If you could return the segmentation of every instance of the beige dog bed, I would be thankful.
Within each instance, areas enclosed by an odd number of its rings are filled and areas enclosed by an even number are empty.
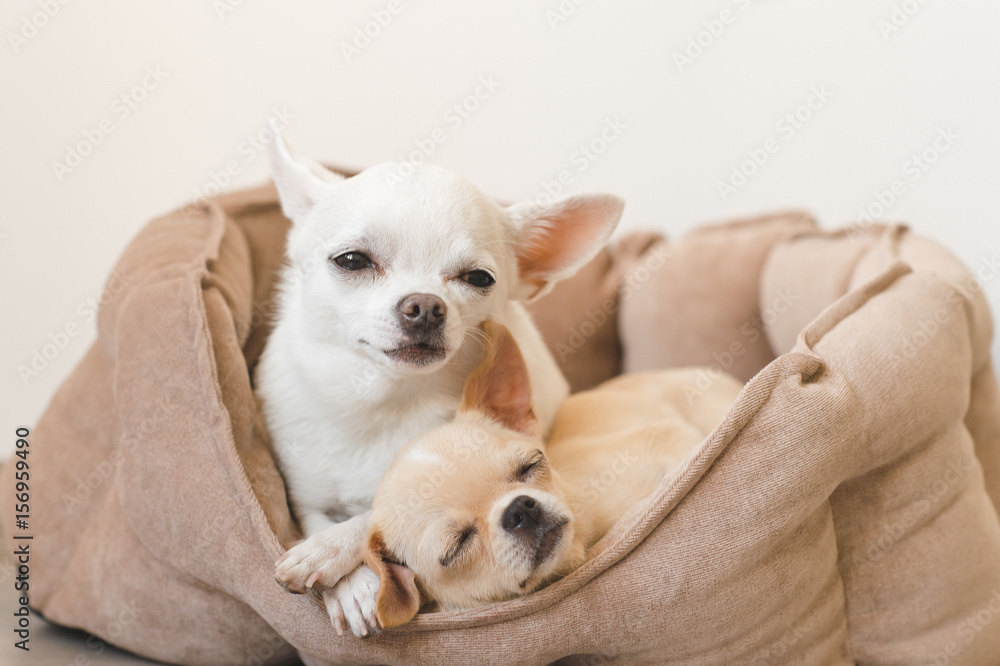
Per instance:
[[[252,371],[267,335],[286,224],[270,186],[171,214],[149,224],[124,253],[116,272],[129,277],[98,315],[99,339],[60,390],[31,436],[32,509],[31,605],[54,622],[84,629],[134,652],[168,662],[199,664],[274,664],[300,653],[309,662],[460,664],[577,663],[749,664],[754,663],[1000,663],[1000,396],[988,352],[992,326],[987,306],[971,273],[938,246],[897,227],[827,234],[804,215],[787,214],[703,228],[674,244],[650,235],[630,235],[533,308],[537,320],[576,390],[624,371],[697,364],[711,368],[691,391],[704,390],[718,369],[749,381],[728,417],[672,480],[608,535],[598,556],[565,580],[529,597],[468,612],[420,615],[413,623],[364,641],[335,634],[322,607],[311,598],[287,594],[273,580],[273,562],[298,536],[252,393]],[[2,497],[13,497],[11,466],[2,472]],[[6,534],[13,533],[10,510],[2,512]]]

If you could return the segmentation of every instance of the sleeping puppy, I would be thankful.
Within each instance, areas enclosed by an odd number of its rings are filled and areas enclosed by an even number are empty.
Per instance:
[[[514,338],[505,327],[486,321],[489,354],[467,381],[459,413],[453,421],[417,437],[399,452],[377,490],[371,519],[365,560],[381,581],[377,602],[377,622],[383,628],[408,622],[424,604],[435,603],[441,610],[457,610],[505,600],[530,593],[578,568],[587,558],[589,550],[630,508],[653,492],[670,472],[722,421],[743,386],[725,374],[703,391],[696,390],[699,369],[652,372],[622,376],[593,390],[569,397],[560,408],[547,445],[543,444],[541,425],[533,409],[527,366]]]
[[[287,263],[280,280],[280,308],[254,381],[293,509],[307,538],[276,563],[276,579],[291,592],[320,591],[338,634],[348,627],[357,635],[367,635],[373,616],[378,580],[362,563],[368,513],[377,484],[396,453],[408,440],[454,417],[466,379],[484,355],[480,325],[488,317],[508,325],[528,361],[540,427],[546,431],[569,388],[521,303],[541,296],[556,282],[573,274],[603,247],[620,218],[624,202],[612,195],[576,195],[543,205],[531,203],[502,207],[444,168],[423,165],[404,172],[398,164],[386,163],[346,180],[310,160],[293,157],[279,136],[270,145],[273,176],[285,215],[293,221],[287,242]]]

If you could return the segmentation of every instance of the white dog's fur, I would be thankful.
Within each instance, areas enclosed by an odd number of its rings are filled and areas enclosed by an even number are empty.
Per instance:
[[[377,626],[374,608],[378,578],[361,563],[368,515],[377,485],[396,453],[407,441],[455,416],[466,378],[485,355],[479,325],[490,318],[509,327],[528,363],[537,418],[546,429],[569,388],[520,301],[535,299],[590,260],[607,240],[620,218],[624,202],[611,195],[574,195],[544,206],[529,203],[503,208],[458,177],[439,167],[420,166],[404,179],[397,164],[382,164],[346,180],[311,161],[291,156],[280,137],[272,142],[271,162],[284,213],[294,222],[287,241],[287,265],[282,276],[279,314],[257,371],[256,386],[293,507],[307,538],[277,562],[276,578],[291,591],[321,590],[335,628],[364,635]],[[401,312],[421,322],[441,319],[435,332],[407,330]],[[403,300],[415,295],[430,300],[411,309]],[[496,282],[484,288],[487,277]]]

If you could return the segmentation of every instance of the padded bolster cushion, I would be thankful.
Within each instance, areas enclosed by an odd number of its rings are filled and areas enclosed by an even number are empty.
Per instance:
[[[1000,474],[1000,421],[996,381],[988,351],[993,329],[981,287],[962,264],[937,244],[908,232],[903,226],[806,234],[774,250],[761,291],[771,291],[782,285],[805,284],[811,293],[837,295],[873,279],[872,275],[896,275],[892,285],[844,319],[838,309],[857,298],[858,289],[828,307],[820,297],[805,300],[813,310],[825,307],[813,324],[795,336],[796,318],[775,321],[768,334],[780,352],[796,337],[795,350],[812,348],[852,386],[852,409],[838,425],[854,443],[851,473],[831,497],[840,551],[839,564],[846,588],[853,657],[864,663],[914,663],[933,658],[939,663],[996,663],[1000,657],[1000,630],[987,628],[983,618],[1000,617],[1000,533],[997,528],[997,481]],[[807,267],[821,262],[832,265],[827,276]]]
[[[1000,469],[1000,397],[989,357],[990,316],[967,271],[934,244],[894,227],[824,234],[803,214],[785,214],[708,227],[674,243],[649,233],[624,238],[532,309],[575,390],[592,386],[620,371],[698,364],[709,367],[691,391],[704,390],[722,369],[749,381],[725,420],[654,495],[633,510],[599,543],[595,557],[567,578],[527,598],[463,612],[422,614],[411,623],[364,641],[336,635],[322,607],[311,597],[288,595],[273,580],[274,560],[299,536],[252,390],[252,373],[274,317],[274,281],[288,225],[268,185],[184,209],[150,223],[129,246],[115,271],[128,278],[98,315],[98,340],[56,395],[31,436],[34,483],[32,606],[54,622],[82,629],[139,654],[174,664],[283,663],[298,653],[308,663],[672,663],[676,664],[914,662],[999,663],[1000,633],[982,619],[1000,617],[1000,525],[996,510]],[[11,493],[12,468],[3,470],[0,492]]]

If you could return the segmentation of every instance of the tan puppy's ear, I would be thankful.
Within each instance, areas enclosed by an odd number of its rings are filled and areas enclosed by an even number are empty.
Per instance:
[[[466,381],[460,411],[478,410],[498,421],[506,428],[532,436],[540,436],[540,428],[532,407],[531,385],[525,361],[511,332],[503,325],[488,320],[482,324],[487,340],[486,357]]]
[[[376,605],[377,619],[382,628],[390,628],[404,624],[413,618],[419,610],[421,603],[420,593],[416,585],[414,572],[405,566],[393,562],[388,553],[381,533],[376,530],[370,534],[364,559],[366,564],[378,575],[380,582]]]
[[[526,300],[535,300],[549,290],[556,282],[572,275],[595,256],[606,243],[620,220],[625,202],[619,197],[608,194],[585,194],[566,197],[544,206],[531,202],[517,204],[505,209],[519,231],[516,248],[521,284],[527,289],[523,296]]]

